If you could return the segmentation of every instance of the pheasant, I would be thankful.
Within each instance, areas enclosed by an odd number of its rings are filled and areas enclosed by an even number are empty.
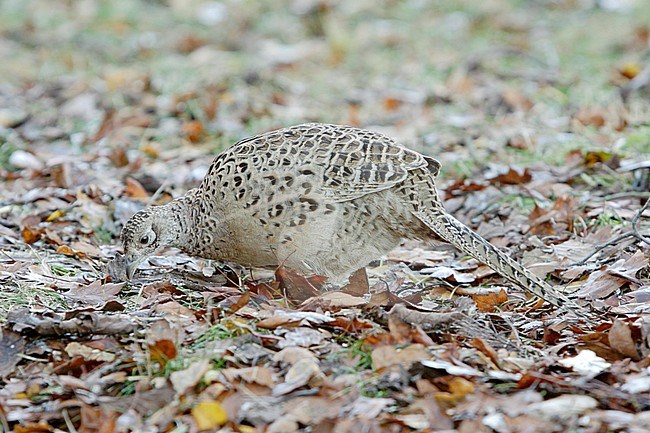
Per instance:
[[[163,247],[176,247],[190,255],[253,267],[274,268],[280,264],[304,274],[318,274],[329,278],[332,283],[344,283],[350,274],[391,250],[403,239],[443,240],[494,269],[497,273],[531,293],[558,307],[582,308],[446,212],[437,193],[435,180],[441,165],[434,159],[405,148],[383,134],[347,126],[311,123],[285,128],[241,140],[215,158],[200,186],[166,205],[150,207],[137,212],[125,225],[121,234],[128,278],[132,277],[137,267],[143,260]]]

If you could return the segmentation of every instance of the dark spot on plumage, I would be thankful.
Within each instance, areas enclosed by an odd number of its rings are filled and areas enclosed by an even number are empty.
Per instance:
[[[328,203],[328,204],[325,205],[325,210],[324,214],[328,215],[332,213],[336,210],[336,207],[333,205]]]
[[[314,212],[318,209],[318,202],[315,200],[310,198],[302,197],[299,200],[302,205],[307,208],[307,211]]]

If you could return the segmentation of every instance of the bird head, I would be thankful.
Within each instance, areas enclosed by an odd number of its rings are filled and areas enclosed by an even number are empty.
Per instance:
[[[147,258],[155,253],[165,245],[162,243],[164,224],[159,224],[158,208],[154,207],[141,210],[132,216],[127,222],[122,230],[121,235],[126,263],[126,272],[128,280],[132,278],[139,264]]]

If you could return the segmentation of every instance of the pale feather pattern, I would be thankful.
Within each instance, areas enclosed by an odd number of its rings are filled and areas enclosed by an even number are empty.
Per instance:
[[[237,263],[246,266],[273,268],[281,264],[301,272],[324,275],[336,282],[344,282],[351,273],[391,250],[404,238],[445,240],[463,252],[486,264],[505,278],[554,305],[580,309],[575,303],[454,218],[445,211],[436,191],[435,178],[440,166],[436,160],[405,148],[383,134],[347,126],[311,123],[285,128],[242,140],[216,157],[199,188],[192,190],[184,197],[167,205],[145,210],[151,218],[158,218],[173,234],[164,237],[167,245],[175,246],[194,256]],[[142,218],[134,215],[135,222],[126,225],[124,238],[125,250],[136,251],[136,226]]]

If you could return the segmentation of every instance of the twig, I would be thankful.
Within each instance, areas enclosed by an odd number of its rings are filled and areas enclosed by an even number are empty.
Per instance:
[[[637,212],[632,220],[632,230],[635,236],[640,240],[650,245],[650,238],[640,233],[637,226],[642,215],[648,207],[650,203],[650,196],[646,201],[642,208]]]
[[[169,186],[170,182],[167,180],[165,180],[154,193],[148,200],[148,204],[150,205],[156,201],[162,194],[165,189]]]
[[[604,200],[607,201],[629,198],[642,198],[646,199],[650,198],[650,192],[642,192],[629,191],[625,192],[615,193],[608,195],[604,196]]]
[[[67,408],[62,410],[62,414],[67,427],[70,433],[77,433],[77,431],[72,422],[69,415]]]
[[[639,211],[637,212],[632,220],[632,229],[621,234],[596,248],[594,251],[579,261],[569,265],[572,266],[580,266],[586,264],[588,260],[599,252],[608,247],[616,244],[622,240],[630,237],[634,237],[640,241],[650,245],[650,238],[645,235],[640,233],[637,226],[642,215],[648,207],[650,203],[650,198],[649,196],[645,203]]]

